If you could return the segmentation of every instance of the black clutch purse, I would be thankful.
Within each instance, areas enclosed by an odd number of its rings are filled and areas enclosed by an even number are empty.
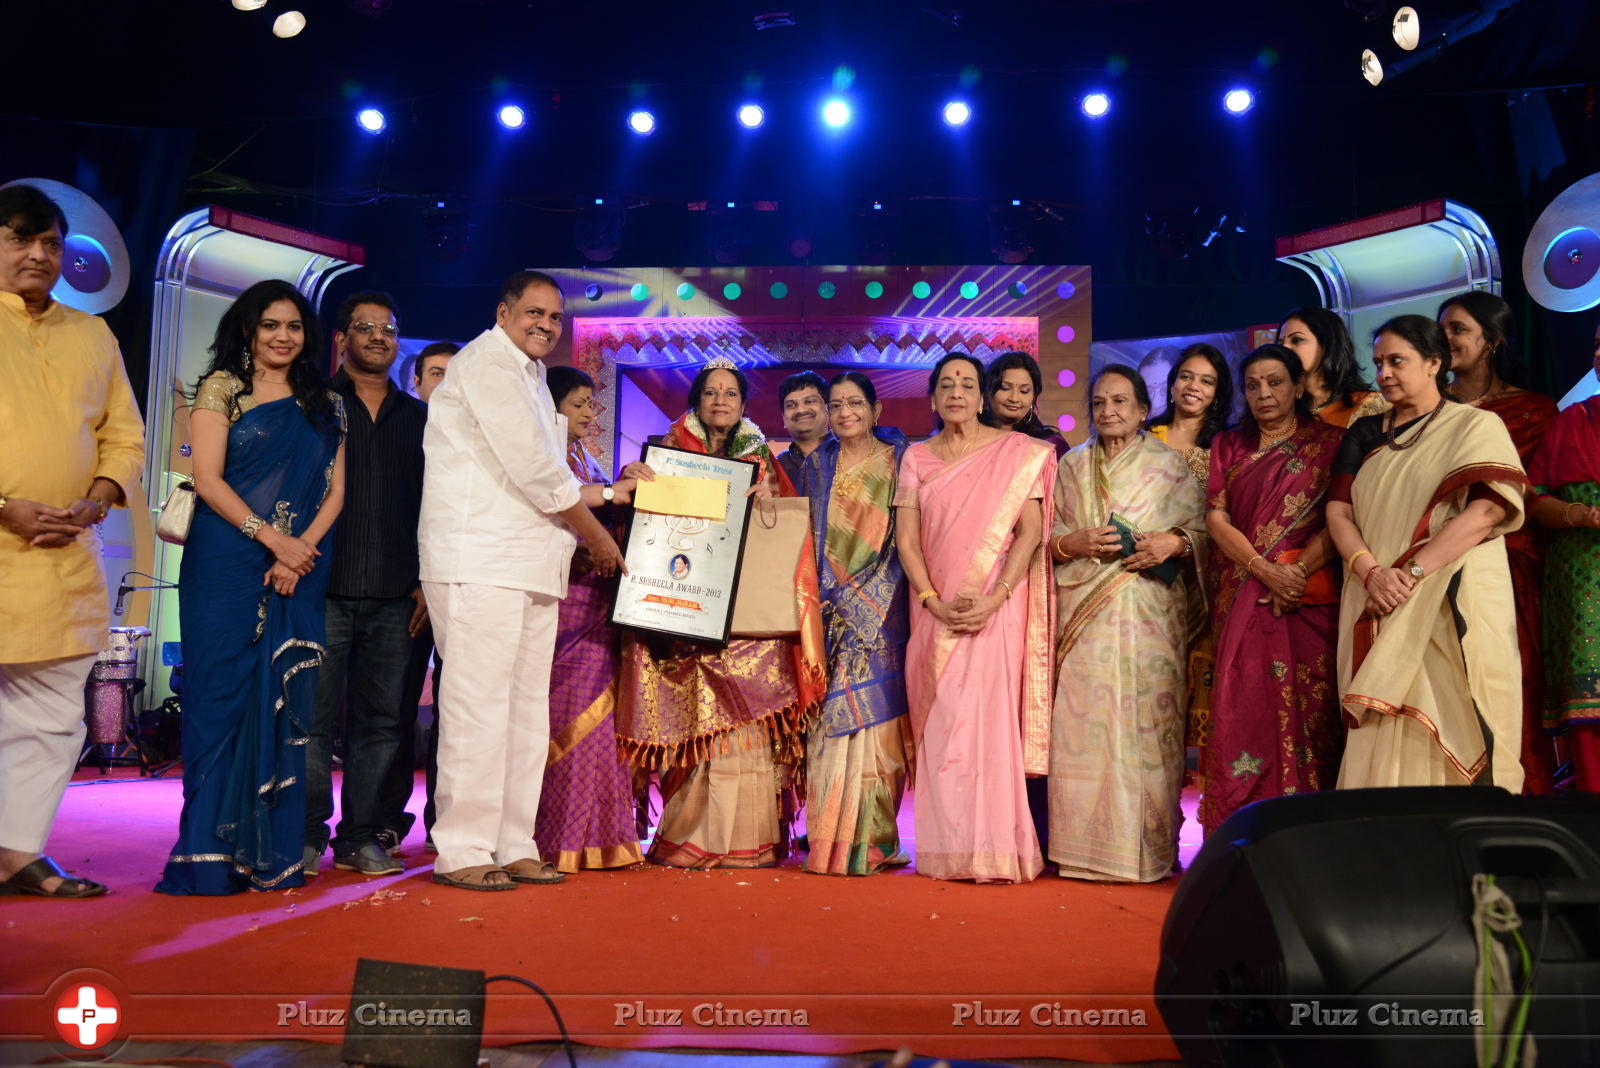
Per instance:
[[[1125,559],[1136,552],[1135,542],[1138,535],[1134,527],[1125,519],[1113,512],[1108,518],[1108,525],[1115,528],[1121,540],[1119,555]],[[1170,586],[1179,576],[1179,558],[1171,557],[1157,565],[1141,573]]]

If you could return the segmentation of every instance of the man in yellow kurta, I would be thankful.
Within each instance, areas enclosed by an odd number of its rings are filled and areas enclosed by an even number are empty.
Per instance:
[[[5,431],[0,453],[0,894],[33,893],[55,897],[89,897],[106,891],[100,883],[67,877],[51,859],[40,855],[84,739],[84,685],[106,635],[109,615],[97,535],[91,530],[142,476],[143,428],[115,339],[102,319],[65,307],[49,296],[61,272],[67,221],[56,204],[31,186],[0,188],[0,425]]]

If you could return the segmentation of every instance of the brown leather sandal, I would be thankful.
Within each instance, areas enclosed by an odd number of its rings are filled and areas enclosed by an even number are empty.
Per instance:
[[[12,895],[29,894],[50,898],[71,899],[94,897],[107,893],[107,887],[95,881],[68,876],[53,859],[47,856],[41,856],[16,872],[8,879],[0,883],[0,895]],[[41,883],[52,877],[60,877],[62,881],[55,890],[44,890]]]
[[[564,881],[566,874],[559,871],[547,861],[524,858],[505,865],[504,868],[515,882],[535,884],[552,884]]]
[[[514,879],[506,869],[498,865],[487,864],[460,868],[450,872],[434,872],[432,878],[434,883],[475,891],[505,891],[517,889]],[[505,881],[488,882],[488,877],[495,873],[504,873],[511,877]]]

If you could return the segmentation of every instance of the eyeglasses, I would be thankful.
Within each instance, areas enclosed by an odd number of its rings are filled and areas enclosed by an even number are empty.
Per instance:
[[[390,323],[382,324],[377,324],[370,322],[357,322],[351,324],[350,332],[358,335],[367,336],[380,332],[387,338],[393,339],[397,336],[398,328],[395,324]]]
[[[829,401],[826,409],[831,413],[837,414],[847,409],[859,411],[867,409],[870,405],[864,397],[853,397],[838,401]]]

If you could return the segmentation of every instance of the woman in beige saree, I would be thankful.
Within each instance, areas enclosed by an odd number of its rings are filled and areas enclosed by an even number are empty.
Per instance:
[[[1090,392],[1095,435],[1060,460],[1050,550],[1054,560],[1058,618],[1057,683],[1051,733],[1049,857],[1064,877],[1112,881],[1154,881],[1168,876],[1174,867],[1183,772],[1187,649],[1204,616],[1192,561],[1204,551],[1203,494],[1181,457],[1139,429],[1150,411],[1144,380],[1131,368],[1111,364],[1099,373]],[[1134,535],[1133,552],[1123,557],[1123,539],[1113,522],[1122,522]]]
[[[1436,321],[1408,314],[1388,321],[1374,336],[1374,361],[1379,386],[1392,410],[1352,422],[1335,464],[1327,508],[1328,529],[1346,561],[1337,664],[1341,702],[1349,731],[1337,786],[1342,787],[1490,784],[1518,793],[1522,785],[1520,665],[1510,573],[1503,535],[1521,526],[1526,479],[1505,424],[1494,414],[1444,400],[1441,387],[1451,359],[1448,343]]]

